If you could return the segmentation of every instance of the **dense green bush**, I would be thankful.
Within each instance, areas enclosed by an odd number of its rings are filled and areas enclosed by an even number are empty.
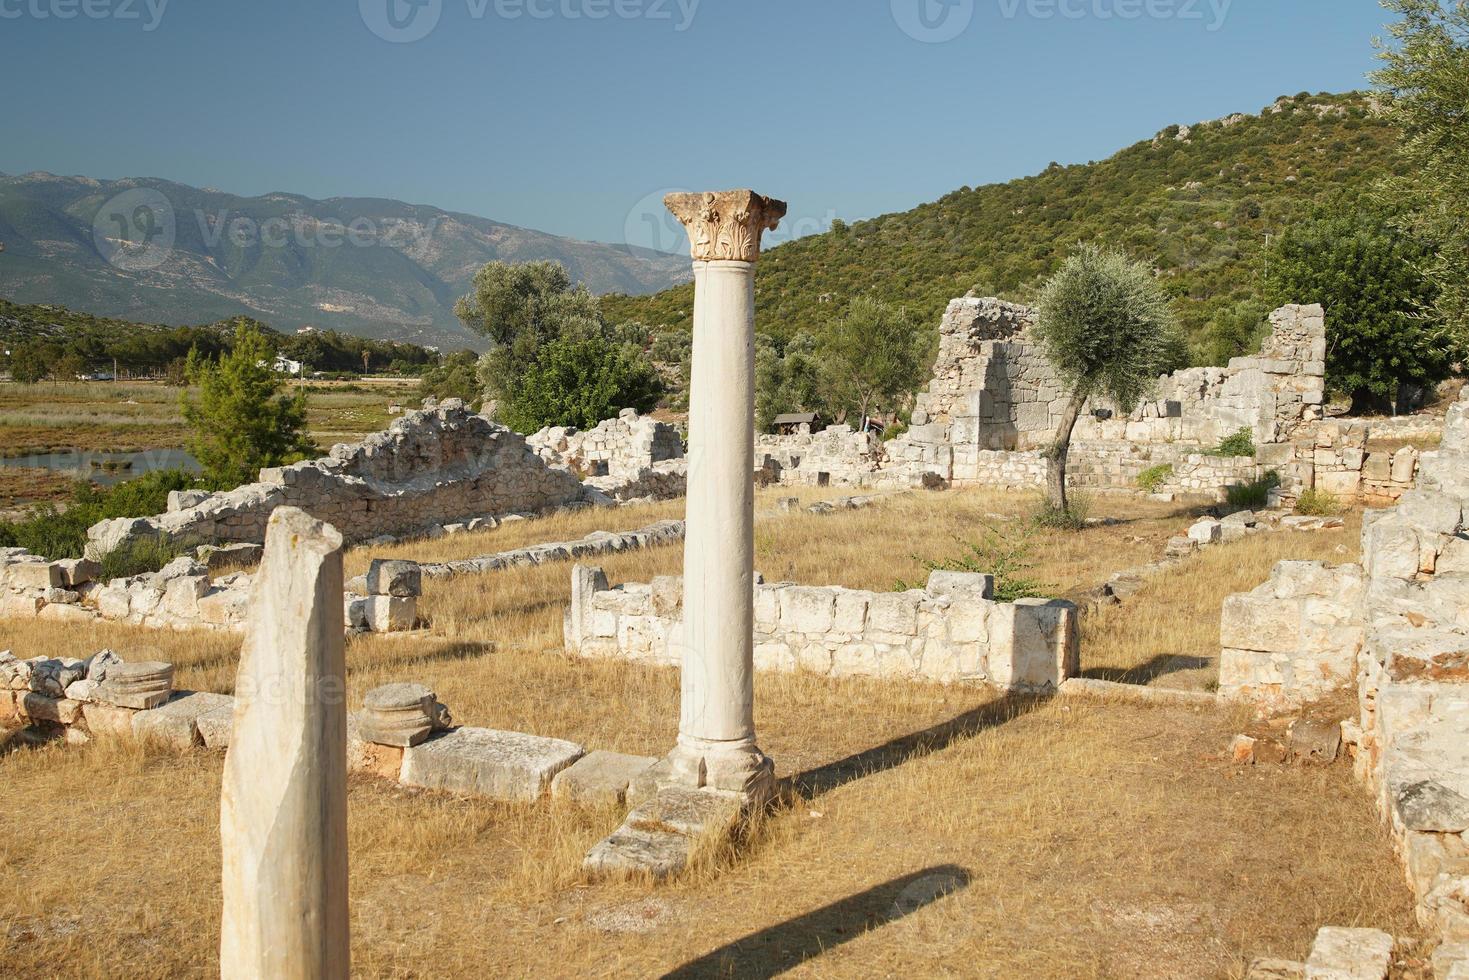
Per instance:
[[[1148,493],[1154,493],[1170,479],[1174,472],[1174,467],[1170,464],[1162,464],[1144,470],[1137,478],[1138,487]]]
[[[1334,516],[1341,513],[1343,506],[1340,500],[1333,494],[1328,491],[1313,488],[1304,491],[1297,500],[1295,511],[1298,515],[1309,516]]]
[[[499,408],[499,418],[517,431],[529,433],[549,425],[567,425],[587,429],[629,407],[645,413],[656,407],[662,388],[654,367],[634,348],[596,336],[577,341],[557,340],[543,346],[534,365],[508,383],[507,397]]]
[[[74,489],[72,498],[64,509],[50,504],[34,506],[26,518],[12,522],[0,522],[0,546],[20,547],[52,559],[81,557],[85,548],[87,529],[99,521],[112,518],[149,516],[166,510],[168,492],[175,490],[196,489],[201,485],[196,477],[179,470],[159,470],[104,490],[89,483],[79,483]]]
[[[1215,448],[1208,450],[1207,454],[1220,457],[1252,457],[1257,453],[1251,430],[1246,428],[1224,438]]]
[[[1268,506],[1271,491],[1280,485],[1279,474],[1271,470],[1261,479],[1248,484],[1231,486],[1226,489],[1226,499],[1228,504],[1235,509],[1261,509]]]

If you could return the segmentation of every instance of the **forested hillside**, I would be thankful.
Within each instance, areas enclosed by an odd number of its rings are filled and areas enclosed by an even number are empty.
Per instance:
[[[934,325],[948,300],[971,290],[1025,302],[1079,240],[1115,245],[1158,267],[1187,332],[1194,361],[1213,363],[1250,345],[1252,330],[1268,311],[1263,290],[1266,241],[1340,193],[1360,193],[1394,167],[1394,132],[1374,116],[1368,94],[1302,95],[1282,99],[1256,116],[1239,115],[1186,127],[1172,127],[1101,162],[1051,167],[1039,175],[996,185],[959,189],[938,201],[785,244],[764,254],[757,283],[759,330],[781,341],[804,331],[819,337],[853,298],[863,295],[903,305]],[[693,287],[684,285],[649,297],[605,296],[608,317],[670,327],[688,326]]]

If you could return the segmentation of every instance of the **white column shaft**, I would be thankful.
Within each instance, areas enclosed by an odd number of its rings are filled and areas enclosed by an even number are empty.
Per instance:
[[[753,539],[754,263],[741,261],[694,262],[696,289],[693,333],[684,594],[686,643],[682,673],[681,737],[711,742],[753,744]]]

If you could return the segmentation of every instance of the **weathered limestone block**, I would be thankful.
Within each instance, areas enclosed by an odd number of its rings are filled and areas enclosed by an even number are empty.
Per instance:
[[[959,596],[992,600],[994,596],[994,575],[988,574],[935,570],[930,573],[926,587],[927,593],[932,596]]]
[[[420,564],[414,561],[374,559],[371,563],[366,578],[367,593],[371,596],[391,596],[403,598],[416,597],[422,594],[422,576]]]
[[[551,782],[551,793],[553,797],[596,806],[620,806],[625,802],[628,788],[634,781],[659,761],[655,758],[628,755],[602,750],[589,753],[555,775]]]
[[[233,698],[228,703],[199,715],[195,718],[195,727],[204,746],[209,749],[220,750],[228,748],[232,737],[234,709]]]
[[[79,701],[63,698],[55,698],[33,692],[24,692],[19,694],[15,703],[19,714],[33,721],[44,721],[67,725],[75,724],[81,719],[83,704]]]
[[[1379,930],[1330,927],[1324,927],[1318,933],[1306,964],[1306,980],[1385,980],[1389,970],[1395,943],[1391,935]]]
[[[545,793],[555,775],[572,764],[584,754],[582,747],[570,742],[518,733],[475,728],[460,728],[405,750],[401,780],[407,785],[499,800],[533,802]]]
[[[6,583],[13,588],[30,589],[40,589],[59,588],[66,584],[62,568],[57,562],[29,561],[9,565],[5,570]]]
[[[261,977],[343,978],[349,976],[346,756],[345,659],[341,599],[343,593],[342,536],[297,508],[281,507],[270,516],[262,565],[253,585],[251,612],[235,687],[238,697],[224,773],[220,812],[223,910],[220,946],[221,974],[227,980]]]
[[[593,874],[611,877],[623,877],[644,874],[656,880],[663,880],[683,870],[687,865],[692,848],[689,838],[684,835],[668,831],[634,829],[625,825],[595,845],[584,860],[584,868]]]
[[[417,599],[410,597],[405,598],[387,595],[370,595],[365,598],[363,605],[364,620],[371,631],[379,633],[410,631],[417,625]]]
[[[168,702],[156,708],[137,711],[132,718],[133,735],[140,740],[156,740],[181,749],[205,744],[198,727],[199,718],[220,710],[233,708],[234,699],[227,695],[203,692],[177,691]]]

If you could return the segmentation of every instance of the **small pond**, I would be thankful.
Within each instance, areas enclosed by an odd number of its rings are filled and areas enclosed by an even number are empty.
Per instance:
[[[157,449],[137,452],[116,453],[73,450],[44,453],[0,459],[0,467],[16,467],[42,469],[108,486],[158,470],[181,469],[196,473],[202,469],[190,454],[181,449]]]

